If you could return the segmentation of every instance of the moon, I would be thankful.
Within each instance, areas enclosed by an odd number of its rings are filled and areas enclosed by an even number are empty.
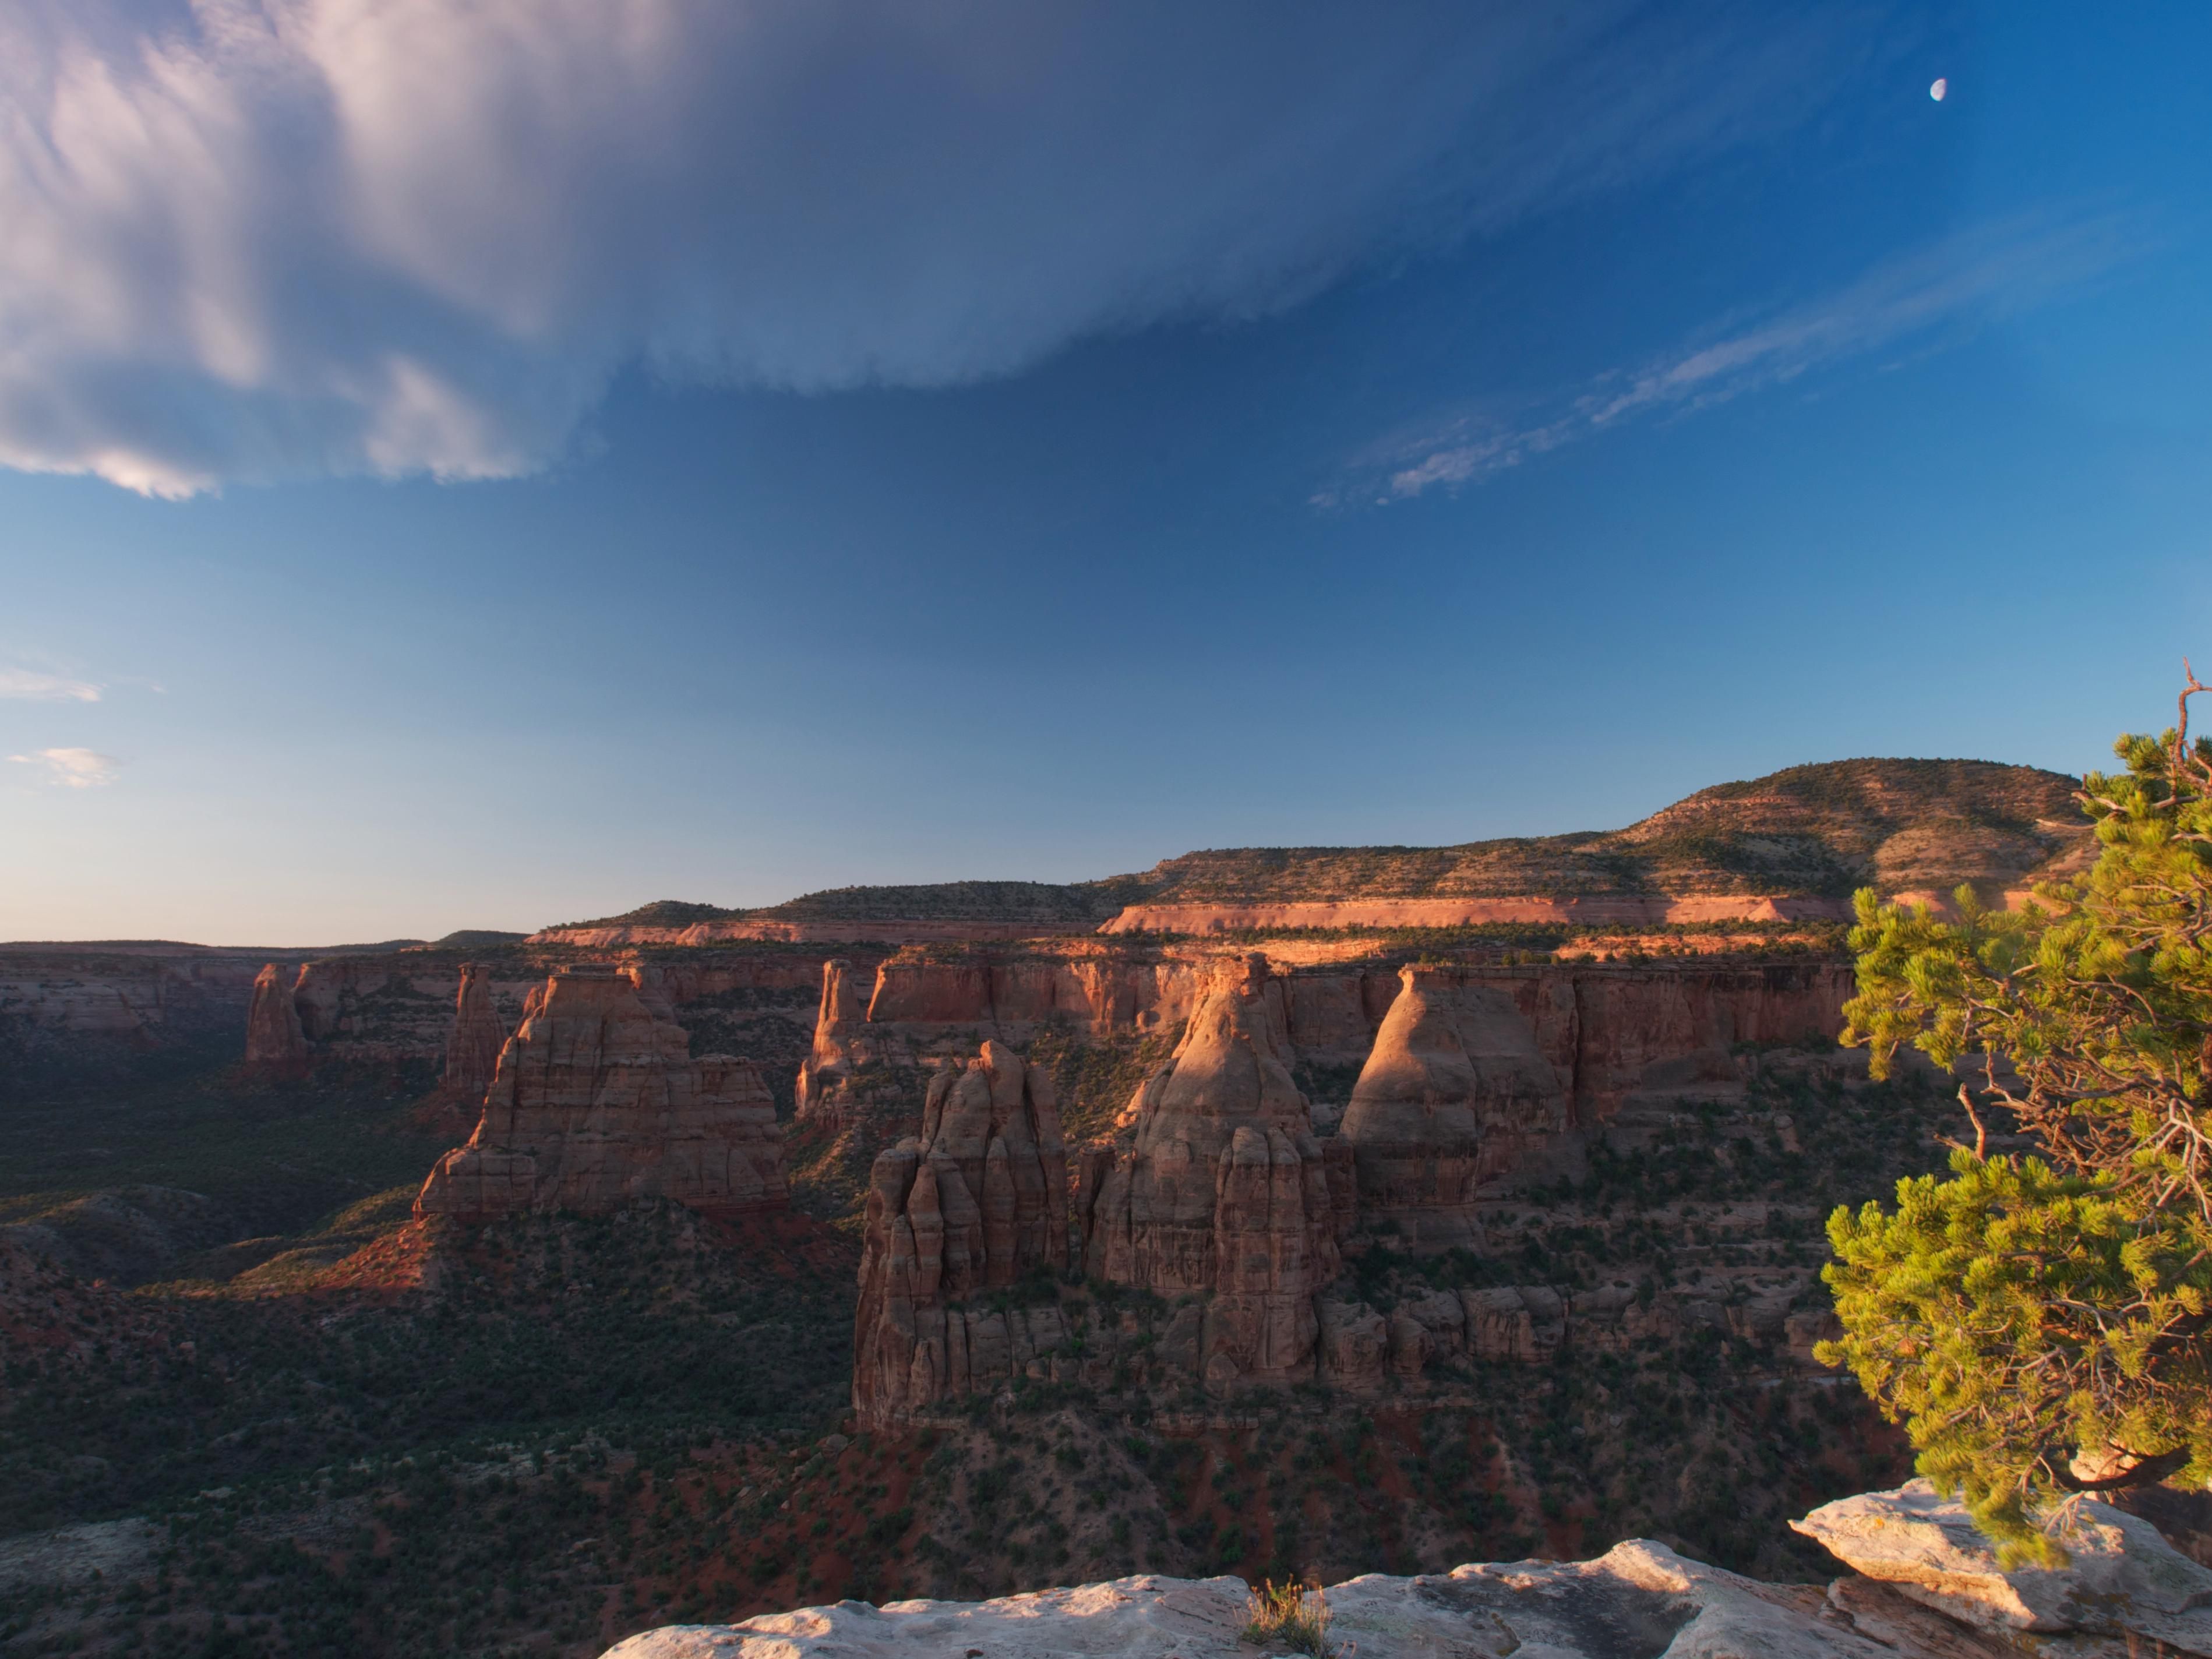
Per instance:
[[[1929,95],[1934,101],[1942,102],[1948,94],[1948,78],[1939,77],[1933,82],[1929,90]]]

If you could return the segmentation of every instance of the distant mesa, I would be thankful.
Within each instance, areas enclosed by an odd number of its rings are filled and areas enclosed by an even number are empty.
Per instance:
[[[416,1200],[416,1213],[478,1220],[548,1209],[602,1214],[663,1199],[710,1215],[727,1217],[784,1207],[787,1190],[773,1098],[751,1062],[723,1054],[690,1057],[687,1033],[666,1012],[666,1000],[609,964],[585,964],[561,969],[530,996],[520,1027],[504,1043],[485,1097],[483,1118],[467,1145],[441,1158]]]
[[[520,944],[529,937],[526,933],[485,929],[461,929],[450,933],[427,945],[410,947],[427,951],[484,950]]]
[[[662,901],[624,915],[544,930],[532,940],[601,947],[747,939],[906,944],[1113,932],[1201,933],[1251,929],[1444,927],[1509,921],[1637,926],[1841,919],[1856,887],[1944,904],[1961,883],[1997,905],[2016,900],[2033,882],[2078,866],[2090,842],[2075,798],[2078,779],[2038,769],[1967,760],[1861,759],[1808,765],[1703,790],[1621,830],[1485,841],[1446,847],[1242,848],[1189,853],[1137,873],[1073,884],[983,881],[834,889],[753,911]]]

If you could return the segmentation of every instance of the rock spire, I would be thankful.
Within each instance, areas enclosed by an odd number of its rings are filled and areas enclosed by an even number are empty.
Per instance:
[[[243,1069],[249,1076],[267,1079],[296,1079],[306,1075],[311,1062],[311,1050],[295,1002],[291,981],[276,963],[264,964],[254,980],[247,1024]]]
[[[957,1306],[985,1290],[1008,1286],[1036,1270],[1060,1271],[1067,1261],[1066,1167],[1054,1092],[1048,1073],[992,1040],[964,1066],[939,1071],[927,1091],[921,1137],[908,1137],[876,1158],[872,1170],[855,1330],[854,1404],[863,1417],[878,1421],[910,1413],[942,1396],[992,1385],[1009,1374],[1013,1361],[1003,1316]]]
[[[1313,1297],[1341,1271],[1339,1243],[1351,1219],[1349,1173],[1340,1157],[1334,1191],[1329,1158],[1313,1133],[1309,1103],[1291,1079],[1277,1003],[1267,998],[1267,963],[1255,954],[1218,969],[1170,1061],[1136,1091],[1133,1142],[1085,1183],[1096,1196],[1086,1220],[1085,1268],[1092,1276],[1170,1297],[1212,1290],[1200,1351],[1200,1371],[1210,1385],[1290,1381],[1313,1374],[1319,1325]]]
[[[467,962],[460,966],[454,1023],[447,1040],[441,1088],[451,1098],[480,1101],[495,1076],[497,1061],[508,1034],[491,1002],[488,966]]]
[[[1356,1157],[1361,1214],[1370,1221],[1389,1220],[1422,1247],[1476,1246],[1481,1241],[1474,1208],[1478,1189],[1567,1128],[1567,1104],[1558,1075],[1538,1048],[1535,1032],[1504,990],[1459,969],[1409,964],[1351,1097],[1340,1130]]]

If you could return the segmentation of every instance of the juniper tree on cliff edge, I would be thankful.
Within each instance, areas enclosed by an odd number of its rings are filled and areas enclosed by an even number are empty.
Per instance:
[[[1846,1042],[1869,1045],[1877,1077],[1905,1042],[1974,1079],[1959,1093],[1976,1130],[1974,1146],[1955,1146],[1950,1176],[1900,1181],[1896,1209],[1836,1210],[1827,1226],[1837,1260],[1825,1270],[1846,1334],[1819,1350],[1824,1363],[1847,1363],[1886,1415],[1906,1419],[1921,1473],[1964,1500],[2010,1562],[2063,1560],[2049,1526],[2065,1495],[2164,1481],[2201,1487],[2212,1481],[2212,740],[2187,741],[2189,696],[2206,689],[2190,673],[2175,730],[2116,743],[2124,773],[2087,775],[2081,797],[2100,848],[2094,866],[2076,880],[2047,884],[2020,911],[1988,911],[1961,887],[1957,921],[1856,895],[1857,996],[1847,1005]],[[1984,1115],[2008,1112],[2043,1155],[1989,1154]]]

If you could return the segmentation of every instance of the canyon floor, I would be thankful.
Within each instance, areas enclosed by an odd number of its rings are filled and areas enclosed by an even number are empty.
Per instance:
[[[0,1422],[1,1651],[593,1654],[631,1630],[844,1597],[977,1596],[1139,1571],[1319,1577],[1440,1570],[1466,1560],[1589,1554],[1635,1535],[1767,1578],[1819,1577],[1823,1564],[1784,1523],[1822,1499],[1901,1478],[1907,1455],[1851,1388],[1780,1342],[1709,1322],[1654,1340],[1571,1335],[1540,1361],[1467,1358],[1371,1400],[1315,1388],[1147,1402],[1030,1382],[896,1433],[851,1433],[847,1398],[857,1249],[839,1160],[798,1161],[794,1213],[751,1224],[715,1224],[674,1209],[592,1220],[543,1216],[476,1230],[408,1218],[408,1200],[449,1130],[415,1097],[428,1079],[402,1074],[242,1091],[221,1073],[15,1101],[0,1219],[61,1233],[78,1271],[11,1242],[5,1253],[6,1405]],[[1765,1054],[1739,1121],[1689,1114],[1637,1151],[1595,1153],[1583,1179],[1497,1204],[1488,1252],[1414,1258],[1379,1237],[1351,1260],[1358,1295],[1384,1310],[1456,1285],[1656,1284],[1723,1308],[1811,1282],[1827,1206],[1887,1194],[1898,1176],[1939,1166],[1950,1108],[1925,1084],[1871,1085],[1814,1050]],[[1047,1282],[999,1294],[1119,1316],[1111,1287]]]

